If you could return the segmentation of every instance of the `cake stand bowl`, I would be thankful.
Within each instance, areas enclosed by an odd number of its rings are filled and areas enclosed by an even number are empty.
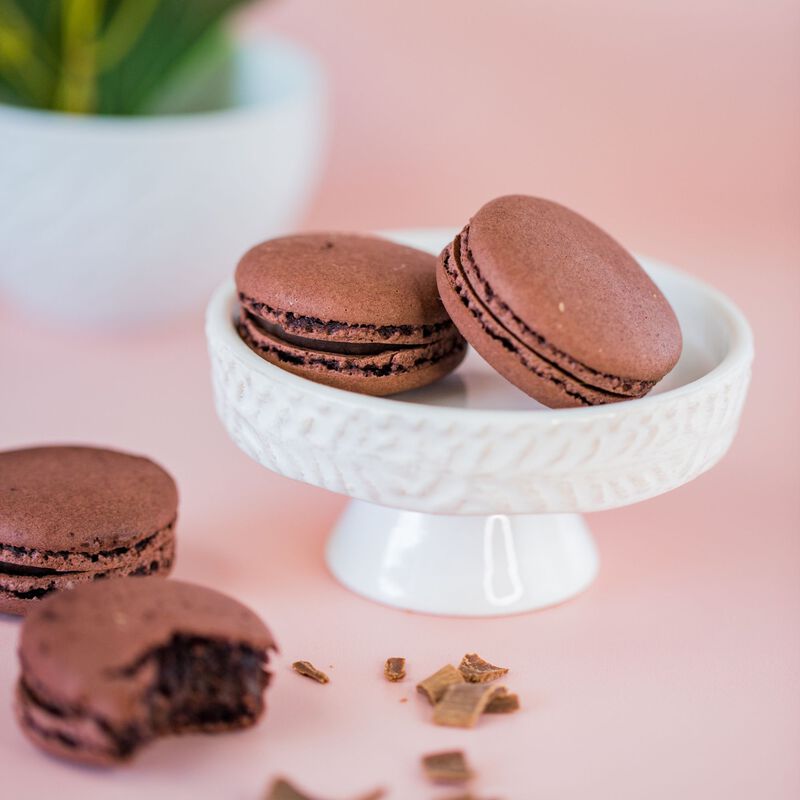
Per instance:
[[[672,490],[708,470],[725,454],[734,439],[747,391],[753,354],[752,334],[745,318],[726,296],[690,276],[648,259],[639,260],[673,305],[683,330],[684,349],[677,367],[645,398],[601,406],[555,410],[543,407],[508,383],[471,350],[456,372],[431,386],[388,398],[366,396],[318,384],[280,369],[253,353],[238,336],[234,324],[238,301],[232,280],[218,288],[207,307],[206,328],[217,413],[233,441],[254,460],[276,473],[351,497],[327,544],[327,563],[337,580],[360,595],[402,609],[450,615],[488,616],[529,611],[562,602],[588,587],[599,569],[597,551],[582,514],[632,504]],[[425,230],[392,235],[393,239],[438,253],[450,238],[450,231]]]

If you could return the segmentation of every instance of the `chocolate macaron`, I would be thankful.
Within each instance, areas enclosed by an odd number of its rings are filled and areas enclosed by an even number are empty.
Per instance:
[[[298,375],[338,388],[374,395],[387,395],[424,386],[452,371],[464,357],[466,344],[443,307],[436,285],[436,259],[429,254],[376,237],[336,233],[321,233],[283,237],[267,241],[251,249],[241,260],[235,274],[241,310],[238,326],[240,336],[253,350],[268,361]]]
[[[48,593],[98,579],[169,572],[174,558],[174,532],[178,500],[176,484],[170,475],[149,459],[106,449],[75,446],[48,446],[0,452],[0,612],[23,614]]]
[[[158,577],[148,577],[89,583],[46,599],[29,613],[22,628],[19,649],[21,672],[17,687],[16,714],[23,731],[39,747],[52,754],[82,763],[111,764],[129,759],[139,748],[156,738],[172,734],[225,731],[252,726],[264,711],[263,694],[270,677],[266,669],[270,651],[276,648],[269,630],[255,613],[228,596],[200,586]]]
[[[440,256],[437,275],[442,300],[459,330],[491,366],[526,393],[550,407],[588,406],[642,397],[677,364],[682,345],[680,326],[670,304],[633,257],[605,232],[580,215],[556,203],[528,196],[516,195],[497,198],[484,205]]]

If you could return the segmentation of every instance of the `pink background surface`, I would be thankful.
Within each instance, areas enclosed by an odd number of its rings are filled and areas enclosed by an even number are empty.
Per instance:
[[[18,733],[7,701],[0,703],[0,766],[4,797],[159,797],[258,798],[271,776],[284,773],[323,797],[347,797],[381,784],[396,798],[443,797],[419,777],[418,756],[437,748],[464,747],[478,772],[477,795],[508,798],[794,798],[800,795],[800,482],[797,404],[800,279],[800,8],[796,2],[662,2],[565,0],[553,4],[294,0],[255,10],[246,23],[251,29],[285,33],[313,49],[329,71],[334,114],[329,162],[319,193],[300,226],[357,229],[461,224],[485,199],[512,190],[560,199],[600,223],[633,249],[679,265],[726,291],[745,311],[755,330],[757,356],[751,393],[736,444],[721,465],[688,486],[637,506],[590,516],[601,549],[602,573],[588,592],[569,604],[538,614],[492,620],[436,619],[385,609],[350,595],[325,572],[321,546],[345,499],[266,473],[229,442],[213,412],[200,314],[141,336],[96,337],[54,329],[0,305],[0,447],[55,440],[101,443],[151,454],[175,473],[182,491],[178,575],[228,590],[263,613],[283,647],[267,719],[253,732],[213,738],[190,737],[153,746],[128,770],[111,774],[71,768],[38,755]],[[435,728],[412,682],[473,648],[513,670],[508,683],[521,694],[525,708],[517,716],[484,720],[473,732]],[[17,620],[0,619],[0,691],[9,698],[16,672]],[[297,657],[331,666],[332,684],[323,688],[292,675],[286,665]],[[411,680],[393,687],[379,677],[383,658],[394,653],[410,658]]]

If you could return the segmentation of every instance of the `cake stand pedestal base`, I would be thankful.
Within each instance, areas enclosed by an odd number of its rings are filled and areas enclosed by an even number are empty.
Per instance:
[[[565,601],[588,587],[598,571],[598,552],[581,514],[549,514],[464,516],[431,514],[399,510],[355,500],[351,501],[336,525],[327,546],[327,563],[334,576],[352,591],[383,604],[417,612],[463,616],[495,616],[535,610]]]

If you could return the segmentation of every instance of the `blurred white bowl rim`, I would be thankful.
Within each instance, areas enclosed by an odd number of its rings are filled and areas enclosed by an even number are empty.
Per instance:
[[[235,101],[232,107],[209,113],[135,117],[79,116],[0,105],[0,295],[21,309],[55,322],[102,328],[139,326],[202,307],[214,286],[233,271],[240,255],[251,245],[291,229],[304,209],[319,176],[325,140],[326,85],[319,64],[301,48],[277,38],[239,43],[237,53]]]

